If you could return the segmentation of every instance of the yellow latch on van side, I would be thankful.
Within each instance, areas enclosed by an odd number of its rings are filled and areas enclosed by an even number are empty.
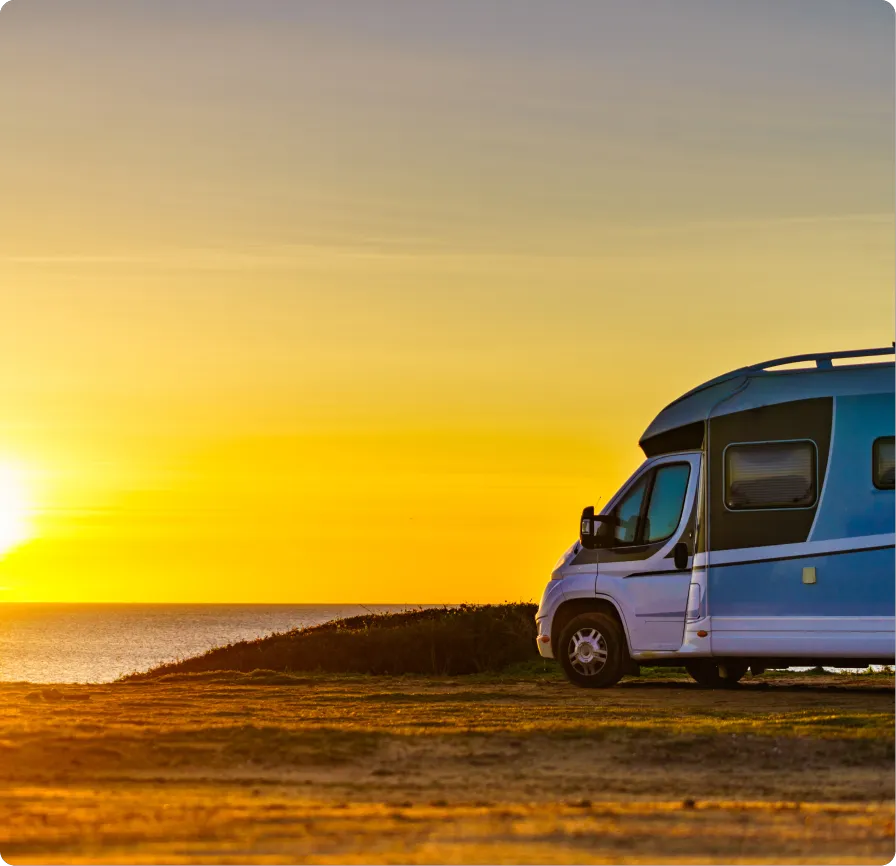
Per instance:
[[[802,584],[816,584],[816,567],[804,567],[802,570]]]

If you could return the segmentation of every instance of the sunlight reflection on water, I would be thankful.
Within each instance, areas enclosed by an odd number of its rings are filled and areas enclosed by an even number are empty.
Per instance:
[[[417,605],[201,605],[25,604],[9,603],[0,605],[0,681],[64,682],[110,682],[124,674],[146,669],[160,663],[182,659],[231,642],[259,637],[275,632],[318,624],[335,618],[354,616],[370,612],[402,611]]]

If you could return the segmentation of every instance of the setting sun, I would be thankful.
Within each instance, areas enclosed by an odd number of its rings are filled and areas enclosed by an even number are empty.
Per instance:
[[[0,556],[26,540],[30,535],[28,521],[29,508],[22,469],[12,464],[0,462]]]
[[[760,359],[891,343],[894,317],[892,23],[879,3],[862,14],[828,9],[811,28],[789,4],[674,3],[561,3],[414,4],[253,2],[22,3],[0,9],[0,88],[5,87],[0,217],[0,599],[5,603],[418,604],[539,599],[558,555],[576,538],[582,507],[611,497],[645,458],[637,442],[660,408],[698,383]]]

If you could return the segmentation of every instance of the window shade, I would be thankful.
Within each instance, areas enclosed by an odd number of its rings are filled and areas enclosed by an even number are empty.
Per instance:
[[[729,446],[725,453],[725,488],[726,504],[729,509],[803,508],[812,506],[816,499],[816,452],[814,443],[806,441],[757,443]]]
[[[894,461],[894,437],[880,437],[873,443],[873,481],[876,488],[883,489],[894,489],[894,469],[896,465]]]

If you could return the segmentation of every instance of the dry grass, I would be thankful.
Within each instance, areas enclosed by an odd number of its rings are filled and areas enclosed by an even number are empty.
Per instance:
[[[770,688],[753,684],[721,693],[699,689],[678,678],[637,680],[608,691],[578,691],[554,676],[451,678],[256,675],[219,673],[99,686],[60,686],[56,692],[25,684],[0,684],[0,852],[10,864],[33,862],[429,862],[887,862],[893,857],[893,677],[815,677],[802,683],[777,676]]]

